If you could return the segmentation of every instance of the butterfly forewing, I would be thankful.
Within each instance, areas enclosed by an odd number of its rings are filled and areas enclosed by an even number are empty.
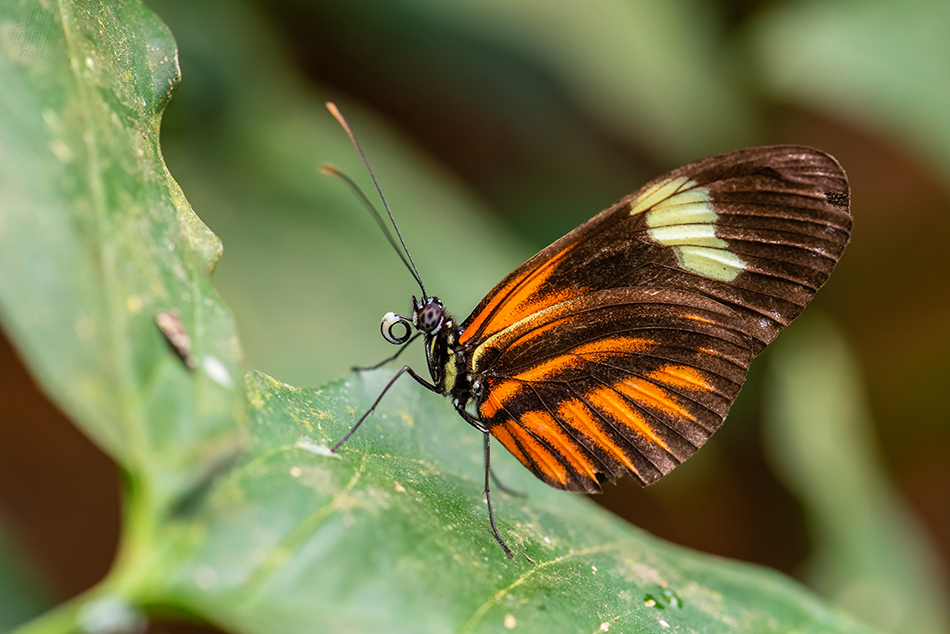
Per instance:
[[[810,148],[779,146],[745,150],[698,161],[651,182],[537,254],[497,286],[463,324],[459,342],[469,350],[469,370],[481,386],[474,401],[484,425],[525,465],[552,487],[597,492],[601,482],[630,471],[645,485],[655,481],[697,450],[722,422],[745,379],[750,362],[804,307],[831,273],[849,238],[851,223],[846,175],[833,158]]]

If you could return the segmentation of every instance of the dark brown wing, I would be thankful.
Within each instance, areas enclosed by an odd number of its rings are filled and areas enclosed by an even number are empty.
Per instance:
[[[838,162],[820,151],[801,147],[777,146],[745,150],[701,160],[658,178],[595,217],[533,257],[497,286],[463,324],[460,342],[471,351],[471,371],[482,387],[476,403],[483,422],[514,455],[551,486],[582,491],[598,491],[600,483],[630,470],[645,484],[652,483],[694,452],[718,428],[739,391],[751,361],[804,307],[832,272],[848,241],[851,225],[847,179]]]

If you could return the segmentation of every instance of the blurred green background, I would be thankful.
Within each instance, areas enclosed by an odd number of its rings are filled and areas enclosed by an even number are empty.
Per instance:
[[[461,319],[495,283],[532,253],[656,175],[702,156],[757,144],[801,142],[835,154],[852,178],[854,238],[834,276],[802,319],[757,363],[724,429],[688,464],[646,491],[625,480],[598,501],[663,538],[706,551],[769,565],[796,576],[883,631],[947,631],[944,573],[950,566],[950,416],[944,402],[950,390],[950,72],[950,4],[944,0],[769,2],[751,0],[439,1],[147,2],[170,27],[178,42],[183,81],[166,113],[162,133],[166,162],[194,208],[226,246],[214,280],[236,316],[247,365],[297,386],[316,386],[392,353],[377,332],[382,313],[407,311],[415,286],[365,212],[341,184],[316,173],[320,162],[333,162],[369,190],[372,186],[346,136],[322,105],[336,100],[360,138],[428,287]],[[25,551],[3,566],[42,589],[30,594],[54,602],[88,588],[107,571],[118,534],[118,482],[114,467],[31,387],[8,343],[3,343],[0,388],[0,518],[8,528],[0,551]],[[825,380],[809,389],[834,388],[849,409],[836,418],[818,406],[791,416],[782,387],[821,369]],[[423,366],[421,350],[408,353],[414,365]]]

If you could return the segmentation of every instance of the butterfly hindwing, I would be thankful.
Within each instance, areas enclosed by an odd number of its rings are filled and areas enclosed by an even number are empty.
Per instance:
[[[691,455],[719,427],[744,381],[750,362],[804,307],[829,276],[848,241],[851,223],[846,176],[835,160],[820,151],[800,147],[778,146],[740,151],[696,162],[655,180],[602,212],[519,267],[490,293],[462,326],[459,340],[470,352],[469,369],[481,386],[475,405],[485,426],[523,463],[551,486],[582,491],[598,491],[601,482],[631,471],[644,485],[653,482]]]

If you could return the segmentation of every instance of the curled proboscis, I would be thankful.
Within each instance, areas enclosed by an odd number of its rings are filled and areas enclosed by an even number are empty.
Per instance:
[[[412,328],[410,320],[406,317],[390,312],[382,317],[381,328],[381,334],[388,342],[396,345],[400,345],[406,343],[410,337]],[[393,329],[402,324],[404,331],[402,334],[396,334]]]

